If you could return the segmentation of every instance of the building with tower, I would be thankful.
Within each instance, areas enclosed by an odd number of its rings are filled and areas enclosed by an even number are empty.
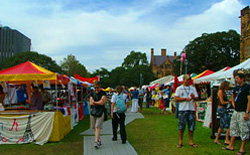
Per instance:
[[[174,66],[173,62],[176,58],[176,53],[175,51],[174,56],[167,55],[167,50],[165,49],[161,49],[161,55],[154,55],[154,50],[155,49],[151,48],[151,59],[150,63],[151,69],[154,74],[154,75],[156,78],[160,78],[169,75],[174,75]]]

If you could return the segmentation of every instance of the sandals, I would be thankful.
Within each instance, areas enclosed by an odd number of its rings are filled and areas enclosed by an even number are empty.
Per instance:
[[[239,155],[246,154],[248,152],[243,152],[239,151],[235,154]]]
[[[183,144],[179,144],[178,143],[177,148],[182,148],[183,146]]]
[[[194,148],[197,148],[199,146],[196,144],[190,144],[188,145]]]
[[[222,148],[223,150],[234,151],[234,149],[226,148],[228,147],[224,147]]]
[[[221,143],[219,142],[214,142],[214,144],[221,145]]]

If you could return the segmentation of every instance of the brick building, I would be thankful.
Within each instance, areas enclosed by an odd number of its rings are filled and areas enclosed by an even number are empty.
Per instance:
[[[169,75],[174,75],[174,69],[173,62],[175,58],[176,60],[176,53],[175,51],[174,56],[171,56],[167,55],[167,53],[166,49],[161,49],[161,55],[154,55],[154,50],[155,49],[151,48],[151,59],[150,63],[151,69],[154,74],[156,78],[160,78]]]
[[[247,59],[250,58],[250,10],[248,5],[246,8],[245,6],[245,8],[241,10],[241,17],[240,15],[241,21],[241,34],[240,51],[240,62],[242,62]]]

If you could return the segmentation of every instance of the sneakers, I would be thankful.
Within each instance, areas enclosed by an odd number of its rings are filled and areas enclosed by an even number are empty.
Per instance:
[[[114,137],[113,136],[112,141],[117,141],[117,139],[118,138]]]
[[[101,148],[101,141],[97,141],[99,142],[95,142],[94,146],[97,150],[100,146]]]
[[[121,142],[123,143],[121,144],[126,144],[126,140]]]
[[[95,148],[98,149],[98,142],[95,142],[94,145]]]
[[[98,141],[97,144],[100,148],[101,145],[101,141]]]

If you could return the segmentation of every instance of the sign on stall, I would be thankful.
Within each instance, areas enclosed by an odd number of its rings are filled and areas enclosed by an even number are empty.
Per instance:
[[[37,144],[42,145],[47,142],[51,134],[53,125],[54,113],[55,112],[41,112],[39,113],[38,113],[27,115],[10,117],[0,116],[0,144],[16,144],[33,143]]]

